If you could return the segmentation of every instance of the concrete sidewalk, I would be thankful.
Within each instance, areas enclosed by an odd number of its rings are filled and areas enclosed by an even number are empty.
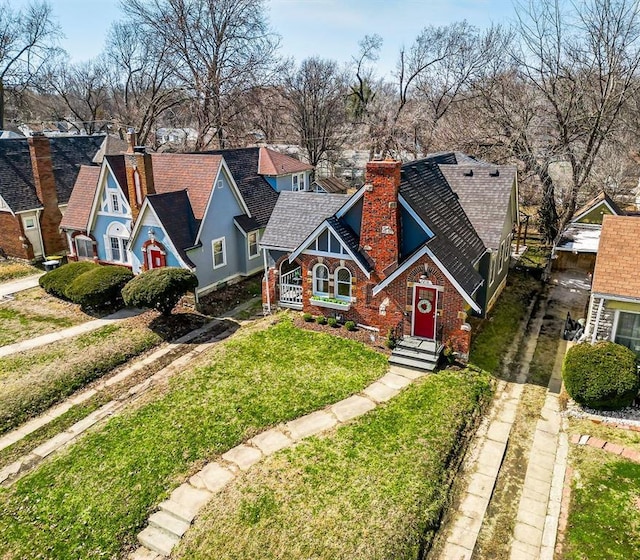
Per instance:
[[[103,326],[129,318],[141,314],[145,310],[137,309],[124,309],[99,319],[92,320],[81,324],[31,339],[26,340],[9,345],[0,347],[0,358],[8,356],[16,353],[33,349],[52,343],[96,330]]]
[[[11,281],[0,284],[0,298],[12,294],[35,287],[39,286],[38,280],[45,272]]]

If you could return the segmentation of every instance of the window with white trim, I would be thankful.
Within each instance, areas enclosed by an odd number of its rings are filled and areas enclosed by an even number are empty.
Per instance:
[[[305,191],[305,173],[292,174],[292,191]]]
[[[114,193],[113,192],[110,196],[111,206],[111,212],[115,213],[119,213],[120,211],[120,206],[118,194]]]
[[[335,272],[335,298],[346,301],[351,301],[352,276],[350,270],[345,267],[340,267]]]
[[[627,347],[640,356],[640,313],[623,312],[619,310],[615,330],[613,337],[614,342]]]
[[[490,254],[489,282],[490,285],[494,283],[496,275],[496,268],[497,254],[495,251]]]
[[[112,222],[107,229],[107,232],[104,239],[107,256],[107,260],[112,262],[125,263],[129,263],[128,253],[127,249],[129,240],[129,233],[125,225],[119,222]]]
[[[259,256],[258,237],[258,231],[254,231],[247,234],[248,252],[248,256],[250,259]]]
[[[329,290],[329,271],[327,267],[323,264],[317,264],[313,270],[313,295],[327,297],[330,295]]]
[[[26,230],[28,230],[35,229],[36,225],[35,218],[33,217],[25,217],[24,220],[24,226]]]
[[[223,237],[212,241],[213,265],[214,269],[220,268],[226,265],[226,247],[225,238]]]
[[[93,246],[93,241],[91,238],[82,236],[76,236],[74,240],[75,244],[75,248],[76,256],[80,259],[92,259],[94,255]]]

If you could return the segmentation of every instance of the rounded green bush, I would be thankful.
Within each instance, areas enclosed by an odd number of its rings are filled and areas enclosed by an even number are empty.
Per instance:
[[[312,314],[310,313],[303,313],[302,317],[305,322],[312,322],[314,319]]]
[[[320,325],[324,325],[327,324],[327,320],[325,316],[321,315],[320,315],[316,317],[316,323]]]
[[[640,388],[636,356],[630,349],[609,341],[602,341],[592,345],[585,342],[572,347],[567,353],[563,365],[563,378],[568,394],[578,403],[595,409],[612,410],[618,409],[631,405],[637,395]]]
[[[79,304],[84,308],[117,308],[122,307],[122,300],[121,291],[125,284],[133,278],[133,274],[130,269],[122,266],[109,266],[105,265],[88,271],[75,278],[66,291],[66,296],[73,302]]]
[[[68,300],[70,299],[66,293],[74,280],[81,275],[91,270],[95,270],[101,266],[91,261],[80,261],[67,264],[48,272],[39,278],[39,284],[46,292],[56,297]]]
[[[331,317],[327,319],[327,324],[332,327],[334,328],[338,328],[340,326],[336,318],[332,317]]]
[[[345,322],[345,328],[349,331],[355,331],[356,329],[356,323],[353,321],[349,321]]]
[[[169,315],[180,298],[188,292],[195,290],[198,284],[197,278],[191,271],[174,267],[154,269],[142,273],[129,282],[121,292],[126,305],[133,307],[146,307],[159,310],[164,315]]]

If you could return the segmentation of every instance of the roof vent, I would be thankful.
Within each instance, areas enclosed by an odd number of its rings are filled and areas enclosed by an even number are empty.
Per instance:
[[[473,169],[468,169],[463,171],[464,176],[472,177],[473,175]]]
[[[488,174],[492,177],[498,177],[499,175],[499,169],[496,169]]]

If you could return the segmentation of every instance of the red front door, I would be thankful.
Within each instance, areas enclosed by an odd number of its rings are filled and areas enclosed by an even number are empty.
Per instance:
[[[165,260],[161,250],[157,248],[149,247],[147,252],[148,258],[148,268],[150,269],[161,268],[165,266]]]
[[[435,339],[436,325],[437,295],[437,289],[420,286],[416,286],[414,292],[413,335],[430,339]]]

